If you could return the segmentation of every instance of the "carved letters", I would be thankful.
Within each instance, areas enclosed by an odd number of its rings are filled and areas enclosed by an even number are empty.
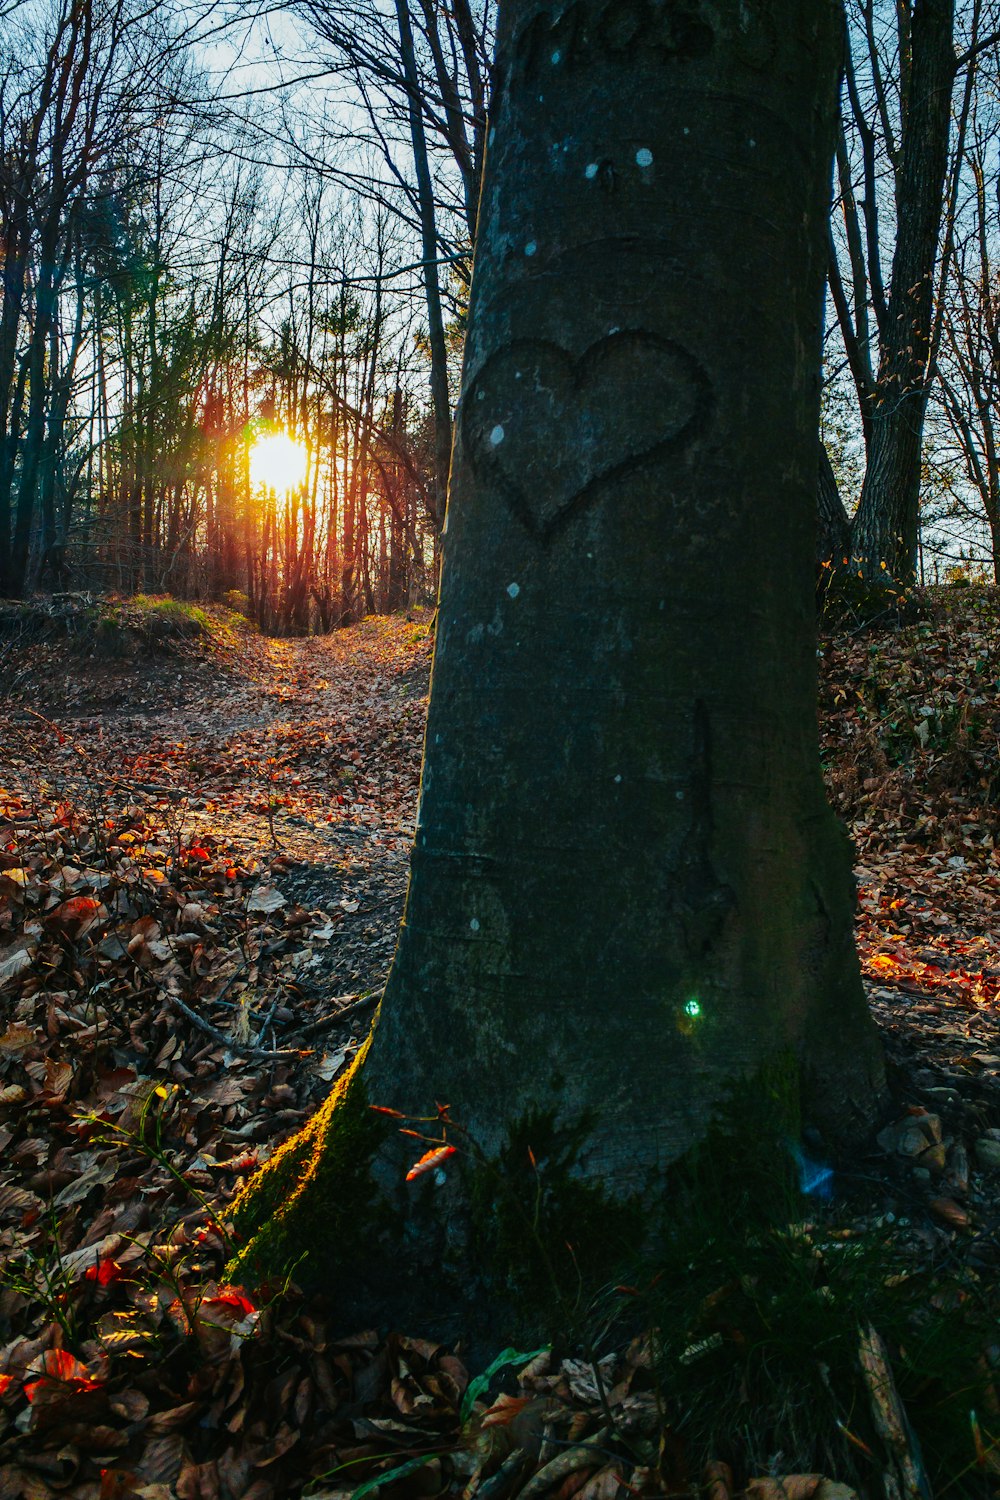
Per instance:
[[[543,66],[563,65],[572,68],[598,58],[618,57],[632,61],[643,51],[661,60],[694,60],[708,54],[715,41],[713,29],[692,4],[668,0],[577,0],[572,0],[559,11],[539,11],[526,23],[515,41],[515,57],[530,76]]]

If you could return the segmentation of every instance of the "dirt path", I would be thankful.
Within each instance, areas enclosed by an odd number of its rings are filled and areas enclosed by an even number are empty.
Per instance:
[[[276,887],[291,907],[318,913],[317,930],[337,929],[305,961],[309,992],[316,997],[380,989],[391,956],[406,883],[408,846],[415,809],[430,652],[427,620],[418,614],[411,619],[370,620],[355,630],[330,637],[288,641],[246,637],[217,658],[120,664],[83,660],[77,673],[45,671],[44,651],[17,703],[0,781],[40,807],[61,800],[104,807],[114,816],[136,806],[163,824],[160,834],[179,847],[214,838],[245,868]],[[41,700],[48,723],[35,717]]]
[[[70,1349],[97,1371],[95,1391],[113,1375],[138,1404],[128,1350],[156,1345],[156,1406],[185,1405],[193,1323],[176,1309],[179,1286],[201,1307],[231,1249],[222,1230],[226,1204],[247,1178],[318,1106],[365,1036],[391,959],[402,904],[417,790],[431,642],[426,619],[392,618],[327,639],[287,642],[224,634],[213,651],[111,662],[67,649],[65,641],[28,646],[17,666],[21,689],[7,704],[0,758],[0,1477],[7,1457],[48,1445],[33,1404],[17,1430],[5,1427],[4,1391],[20,1392],[35,1364]],[[53,1428],[52,1442],[71,1445],[81,1470],[73,1494],[104,1495],[88,1478],[130,1440],[104,1405],[96,1425],[107,1450],[92,1461],[86,1433]],[[189,1449],[179,1437],[153,1441],[141,1473],[154,1485],[182,1470]],[[31,1496],[50,1493],[41,1477]]]

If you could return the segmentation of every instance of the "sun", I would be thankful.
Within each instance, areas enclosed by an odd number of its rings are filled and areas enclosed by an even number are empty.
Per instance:
[[[279,493],[287,493],[297,488],[305,479],[308,462],[308,453],[305,444],[294,440],[284,433],[267,433],[256,438],[250,450],[250,476],[252,482]]]

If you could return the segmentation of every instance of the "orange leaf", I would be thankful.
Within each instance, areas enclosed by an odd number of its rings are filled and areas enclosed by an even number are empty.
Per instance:
[[[99,1500],[131,1500],[140,1481],[134,1472],[116,1468],[103,1468],[100,1473],[101,1482]]]
[[[515,1418],[520,1413],[536,1399],[534,1396],[515,1397],[502,1393],[491,1408],[482,1415],[481,1424],[483,1429],[496,1426],[505,1426],[510,1424]]]
[[[429,1171],[455,1153],[456,1147],[449,1145],[428,1151],[417,1161],[407,1174],[405,1180],[409,1182]]]

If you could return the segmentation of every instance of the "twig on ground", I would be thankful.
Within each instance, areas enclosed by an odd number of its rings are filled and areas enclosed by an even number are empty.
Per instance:
[[[377,1004],[381,997],[380,993],[374,992],[369,995],[354,1000],[345,1006],[319,1019],[297,1029],[298,1035],[305,1037],[317,1034],[359,1013],[368,1007]]]
[[[267,1050],[247,1044],[240,1043],[205,1020],[175,994],[168,991],[162,991],[166,1000],[183,1014],[199,1029],[215,1041],[237,1055],[268,1061],[284,1061],[302,1058],[302,1049]]]

